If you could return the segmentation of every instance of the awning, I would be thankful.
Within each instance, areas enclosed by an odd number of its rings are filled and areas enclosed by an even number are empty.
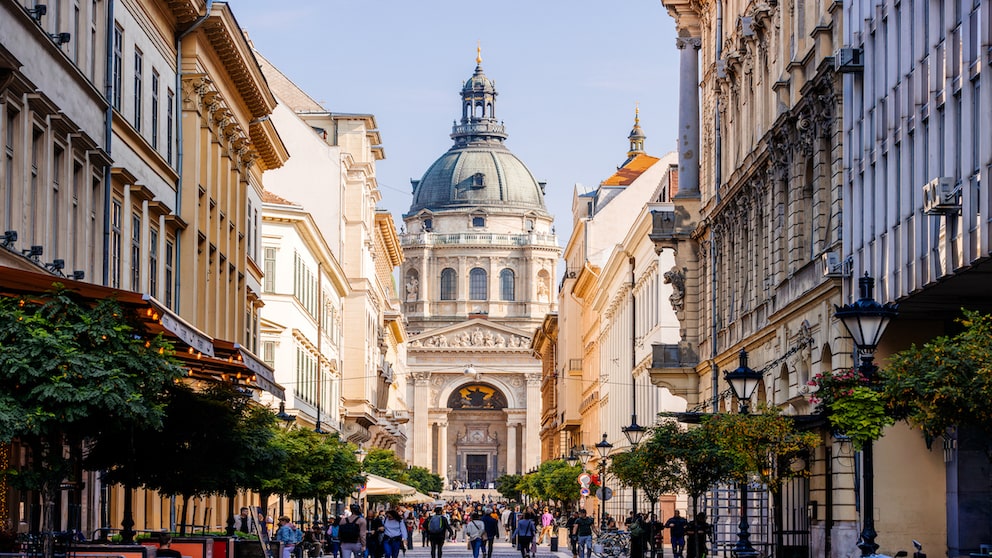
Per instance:
[[[432,503],[436,500],[432,497],[418,491],[411,495],[402,497],[400,500],[401,503],[408,503],[417,504],[428,503]]]
[[[247,386],[268,391],[281,400],[285,399],[285,389],[276,383],[271,369],[259,361],[237,343],[212,338],[197,329],[151,296],[55,276],[50,274],[0,266],[0,295],[17,296],[35,296],[50,292],[54,283],[60,283],[68,290],[90,301],[116,299],[123,307],[132,309],[150,335],[162,334],[175,345],[175,356],[188,371],[191,377],[214,380],[235,380],[240,378]]]
[[[418,493],[416,489],[408,485],[383,477],[370,473],[366,473],[367,477],[365,491],[362,493],[366,496],[396,495],[407,496],[411,496]]]

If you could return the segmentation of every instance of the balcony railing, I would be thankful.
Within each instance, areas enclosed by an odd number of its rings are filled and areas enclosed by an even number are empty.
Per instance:
[[[402,246],[421,245],[466,245],[527,246],[531,245],[552,246],[557,246],[557,236],[553,234],[536,233],[522,234],[474,233],[437,233],[423,232],[421,233],[409,233],[401,235],[401,242]]]

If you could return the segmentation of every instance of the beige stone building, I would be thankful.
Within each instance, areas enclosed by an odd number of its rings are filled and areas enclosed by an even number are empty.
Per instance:
[[[328,390],[341,401],[329,402],[323,413],[335,409],[328,423],[341,430],[348,440],[371,447],[391,448],[403,456],[407,443],[404,359],[406,335],[393,271],[404,261],[392,215],[375,207],[382,198],[376,181],[375,162],[386,157],[375,119],[371,114],[334,113],[323,107],[263,57],[259,56],[262,71],[280,100],[273,119],[292,141],[294,159],[283,169],[266,175],[266,189],[285,199],[302,202],[347,279],[347,292],[340,300],[341,337],[337,354],[324,354]]]
[[[448,482],[484,486],[503,473],[520,473],[540,464],[541,364],[532,357],[531,337],[546,315],[556,307],[552,294],[560,251],[544,201],[544,187],[504,144],[507,132],[496,116],[496,92],[492,82],[483,72],[479,58],[475,71],[461,90],[461,117],[450,134],[455,144],[428,169],[421,180],[413,182],[413,203],[404,218],[406,232],[400,235],[405,258],[400,278],[404,289],[403,309],[410,332],[406,366],[413,380],[408,391],[412,410],[413,438],[407,459],[445,477]]]
[[[567,272],[559,288],[556,391],[545,393],[545,419],[541,432],[565,455],[585,449],[594,455],[587,466],[596,473],[601,462],[594,446],[606,437],[618,453],[631,448],[623,431],[634,423],[646,428],[655,424],[657,412],[685,410],[685,394],[653,385],[648,370],[652,366],[655,344],[677,344],[680,335],[674,308],[682,305],[681,271],[675,268],[672,253],[657,254],[651,239],[653,203],[668,202],[679,187],[675,152],[660,158],[648,155],[644,148],[646,137],[636,116],[625,161],[593,190],[577,186],[573,195],[573,231],[564,251]],[[614,490],[614,496],[606,505],[606,511],[616,517],[624,517],[631,508],[646,512],[652,505],[646,498],[620,486],[607,476],[605,484]],[[659,503],[662,516],[669,517],[676,506],[676,495],[664,495]],[[591,499],[585,503],[597,517],[601,508],[599,502]]]

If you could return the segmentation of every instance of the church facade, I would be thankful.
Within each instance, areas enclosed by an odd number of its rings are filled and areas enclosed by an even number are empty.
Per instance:
[[[496,89],[482,70],[480,55],[474,73],[461,89],[461,117],[452,128],[453,145],[428,168],[421,180],[413,180],[413,202],[404,217],[405,231],[400,236],[405,258],[400,279],[409,336],[407,359],[413,430],[406,459],[444,477],[449,485],[485,486],[503,474],[521,473],[540,464],[541,363],[533,357],[532,337],[546,315],[557,308],[552,292],[560,250],[544,200],[544,186],[504,144],[508,134],[496,115]]]

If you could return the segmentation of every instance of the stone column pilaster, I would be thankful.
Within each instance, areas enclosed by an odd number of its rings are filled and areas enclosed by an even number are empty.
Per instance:
[[[438,438],[436,451],[438,452],[438,474],[445,479],[445,488],[448,488],[448,483],[452,480],[448,476],[448,449],[447,422],[438,422]]]
[[[518,441],[517,428],[518,426],[514,420],[510,419],[507,425],[507,461],[506,472],[511,475],[519,472],[517,465],[517,449]]]
[[[430,469],[432,462],[433,451],[429,419],[430,399],[430,389],[429,384],[431,376],[431,372],[416,372],[412,374],[414,382],[413,451],[413,464]]]
[[[679,186],[675,198],[698,198],[700,194],[699,185],[699,152],[700,148],[699,99],[699,51],[701,47],[701,39],[697,37],[677,37],[676,46],[680,50],[679,129]]]

